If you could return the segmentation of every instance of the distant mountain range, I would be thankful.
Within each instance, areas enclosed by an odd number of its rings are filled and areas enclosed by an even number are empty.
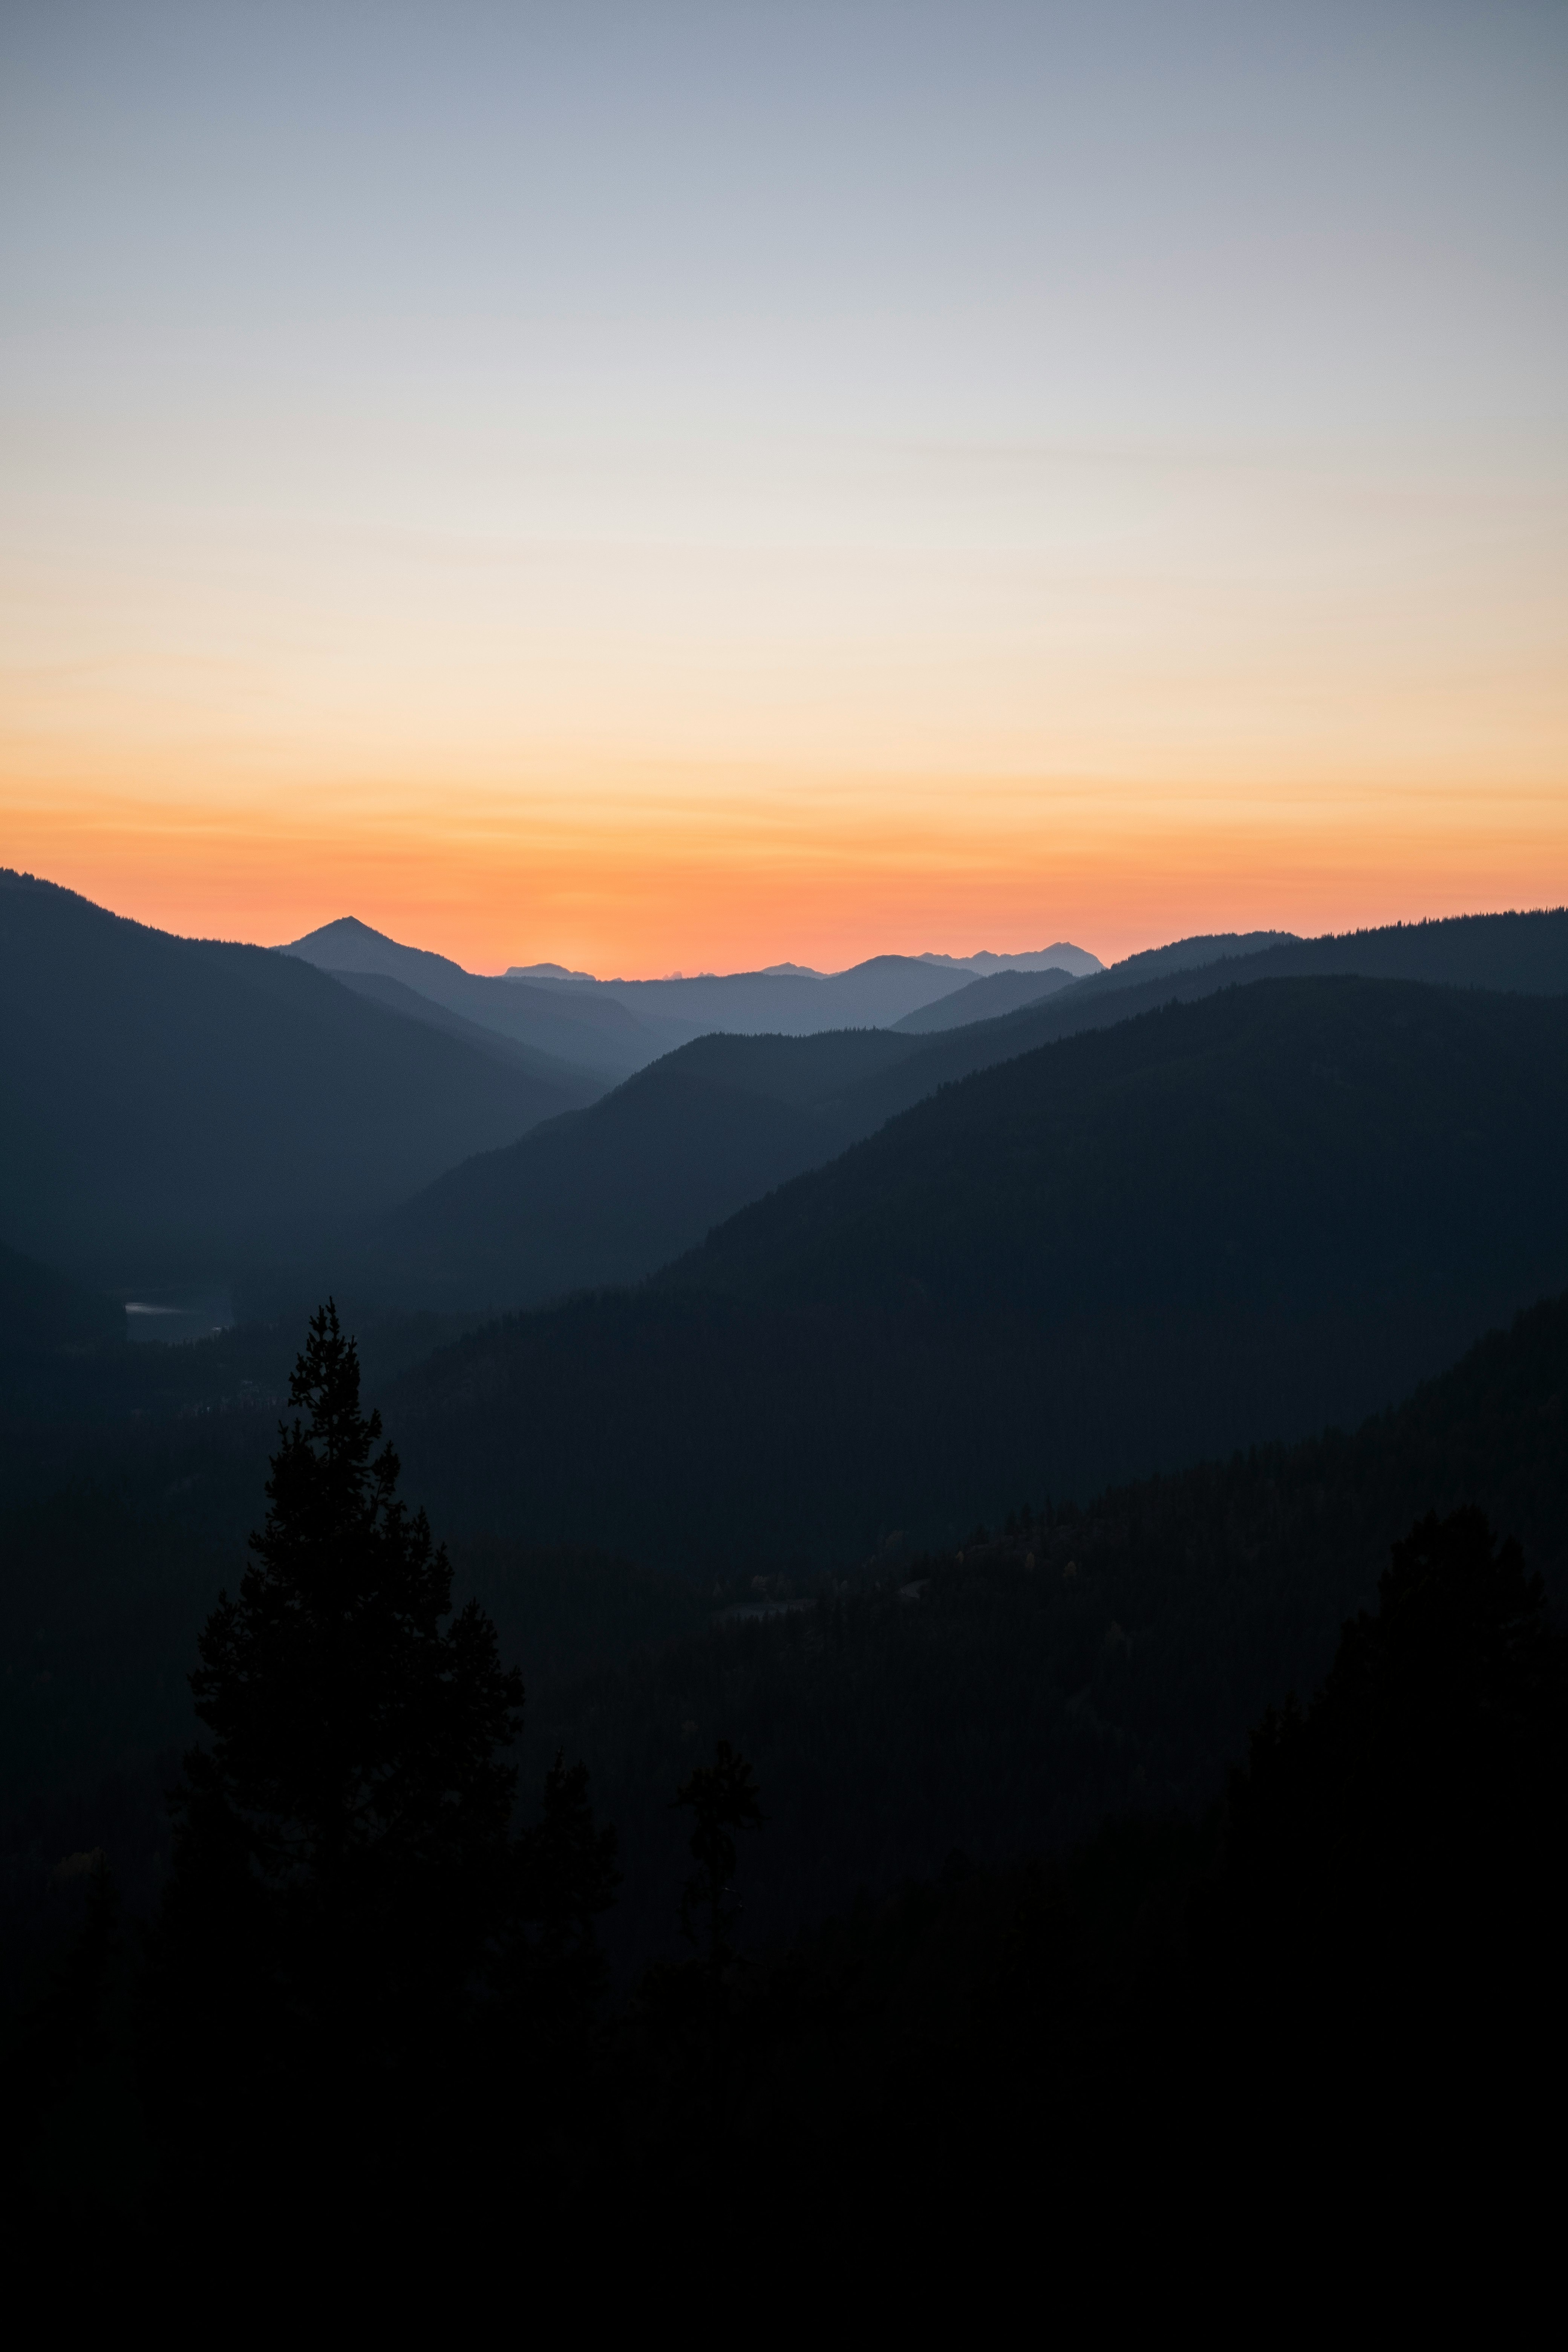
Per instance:
[[[897,957],[879,961],[915,961],[959,973],[984,976],[1005,970],[1062,969],[1074,977],[1084,977],[1105,968],[1099,957],[1065,940],[1045,949],[1005,954],[984,950],[964,959],[928,950],[915,958]],[[678,972],[654,982],[600,982],[594,975],[549,962],[509,968],[505,977],[512,981],[613,988],[685,985],[689,976]],[[791,961],[763,967],[760,972],[729,975],[708,973],[690,976],[698,982],[779,976],[820,980],[845,979],[849,971],[830,973]]]
[[[344,978],[392,980],[468,1021],[601,1074],[624,1077],[669,1050],[711,1034],[805,1035],[842,1028],[886,1027],[963,989],[976,974],[1058,968],[1069,978],[1084,977],[1104,970],[1098,958],[1067,943],[1006,959],[984,950],[971,958],[877,956],[842,972],[823,975],[795,964],[736,974],[605,982],[552,964],[511,968],[501,981],[475,975],[447,959],[398,943],[346,916],[279,950]]]
[[[663,1050],[661,1044],[611,995],[595,991],[563,992],[473,974],[445,957],[394,941],[351,917],[343,917],[277,950],[279,956],[300,960],[360,986],[371,979],[391,982],[479,1029],[504,1035],[515,1044],[603,1077],[623,1078]]]
[[[839,975],[775,972],[635,984],[488,979],[343,918],[282,952],[174,938],[116,918],[55,887],[13,874],[0,882],[0,1073],[7,1115],[0,1158],[0,1236],[89,1282],[131,1288],[190,1279],[237,1284],[239,1300],[289,1313],[325,1286],[384,1307],[468,1313],[535,1306],[574,1290],[643,1278],[777,1185],[824,1164],[940,1087],[1060,1037],[1123,1022],[1152,1006],[1263,979],[1349,971],[1540,991],[1568,987],[1568,916],[1489,917],[1304,942],[1279,933],[1201,937],[1075,977],[1045,957],[1095,961],[1064,945],[975,975],[1000,958],[879,957]],[[671,1052],[662,1039],[699,1030]]]

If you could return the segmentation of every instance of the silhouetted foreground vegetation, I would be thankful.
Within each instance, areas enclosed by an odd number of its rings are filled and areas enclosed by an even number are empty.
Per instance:
[[[1568,1644],[1550,1625],[1542,1580],[1474,1506],[1421,1516],[1349,1624],[1312,1702],[1265,1710],[1223,1801],[1121,1817],[1059,1859],[984,1867],[956,1847],[934,1874],[784,1942],[761,1937],[750,1901],[773,1843],[808,1851],[815,1827],[733,1733],[750,1702],[721,1672],[709,1727],[682,1723],[683,1774],[647,1742],[643,1780],[697,1867],[668,1871],[662,1900],[686,1925],[693,1957],[647,1968],[612,2001],[600,1946],[627,1843],[596,1821],[586,1770],[557,1753],[520,1826],[514,1753],[523,1692],[477,1601],[455,1610],[447,1558],[395,1496],[397,1461],[359,1404],[356,1357],[329,1308],[312,1323],[245,1580],[207,1619],[193,1685],[205,1737],[186,1758],[175,1804],[174,1865],[151,1938],[123,1929],[103,1854],[77,1856],[64,1891],[83,1916],[13,2016],[5,2059],[11,2203],[81,2226],[176,2196],[181,2207],[368,2228],[415,2210],[507,2227],[662,2237],[696,2210],[729,2246],[803,2228],[820,2250],[910,2221],[909,2200],[999,2216],[1074,2200],[1112,2150],[1122,2197],[1151,2195],[1172,2160],[1234,2157],[1290,2102],[1293,2130],[1372,2128],[1402,2150],[1505,2110],[1558,2054],[1555,1982],[1568,1830]],[[1498,1485],[1561,1529],[1566,1301],[1468,1359],[1443,1406],[1430,1393],[1381,1429],[1192,1480],[1143,1488],[1083,1518],[1032,1511],[899,1586],[868,1570],[860,1589],[700,1636],[721,1662],[736,1642],[853,1670],[863,1702],[914,1631],[932,1658],[989,1616],[992,1680],[1044,1594],[1083,1595],[1142,1544],[1207,1528],[1226,1584],[1242,1560],[1359,1543],[1443,1430],[1456,1476],[1524,1424]],[[856,1776],[873,1750],[905,1767],[914,1752],[876,1720],[866,1757],[847,1766],[817,1719],[819,1820],[866,1802]],[[963,1773],[967,1699],[944,1725],[930,1688],[916,1700],[932,1759],[916,1804],[942,1819],[941,1779]],[[1289,1572],[1274,1565],[1240,1612],[1289,1614]],[[1097,1680],[1130,1639],[1118,1624],[1068,1667]],[[1013,1801],[994,1748],[978,1769],[996,1808]]]

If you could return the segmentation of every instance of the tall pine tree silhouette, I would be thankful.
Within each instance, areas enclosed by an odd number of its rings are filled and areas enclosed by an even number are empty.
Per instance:
[[[759,1794],[750,1763],[724,1739],[718,1740],[712,1765],[697,1765],[677,1793],[675,1807],[690,1810],[696,1817],[689,1848],[697,1867],[682,1892],[681,1928],[688,1940],[706,1947],[706,1965],[716,1985],[733,1954],[729,1934],[736,1908],[729,1904],[737,1855],[733,1833],[761,1824]]]
[[[184,2138],[261,2151],[273,2121],[301,2143],[309,2118],[323,2156],[352,2128],[364,2143],[385,2141],[390,2116],[410,2119],[462,2043],[466,2013],[527,1906],[526,1852],[510,1833],[516,1775],[504,1759],[524,1698],[519,1673],[500,1666],[494,1627],[474,1601],[452,1616],[450,1566],[421,1512],[412,1515],[395,1494],[400,1465],[375,1414],[362,1412],[357,1353],[331,1301],[312,1318],[267,1489],[270,1507],[236,1598],[222,1596],[201,1637],[193,1688],[207,1741],[188,1753],[175,1806],[174,1869],[158,1938],[162,2052]]]

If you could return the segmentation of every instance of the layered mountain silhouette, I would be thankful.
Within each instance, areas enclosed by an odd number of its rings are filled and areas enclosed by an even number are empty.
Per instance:
[[[0,873],[0,1228],[11,1244],[95,1282],[128,1284],[223,1272],[255,1255],[319,1254],[326,1235],[354,1229],[449,1166],[594,1096],[603,1079],[539,1055],[522,1068],[353,993],[306,962],[243,945],[179,939],[112,915],[75,894],[23,875]]]
[[[1070,1492],[1373,1411],[1451,1360],[1482,1330],[1568,1280],[1560,1172],[1568,1141],[1568,1003],[1389,982],[1310,981],[1237,986],[1013,1058],[937,1093],[829,1164],[747,1208],[650,1286],[517,1318],[451,1348],[404,1383],[396,1407],[421,1488],[451,1523],[527,1522],[542,1538],[596,1540],[668,1560],[718,1559],[737,1539],[773,1558],[827,1557],[883,1524],[936,1527],[953,1497]]]
[[[1261,931],[1245,934],[1194,935],[1162,948],[1140,952],[1113,966],[1089,971],[1080,962],[1065,961],[1059,970],[1031,965],[1028,971],[994,971],[948,998],[906,1017],[895,1025],[911,1033],[929,1033],[964,1026],[974,1021],[994,1019],[1055,995],[1070,980],[1097,980],[1103,989],[1121,989],[1152,980],[1158,975],[1213,965],[1227,960],[1255,956],[1268,948],[1294,942],[1295,934]]]
[[[872,958],[838,973],[820,974],[795,970],[596,984],[596,992],[615,996],[673,1045],[709,1033],[803,1035],[852,1027],[891,1027],[913,1013],[950,998],[971,984],[976,964],[998,961],[984,956],[963,962],[931,956],[909,957],[890,954]],[[1098,961],[1080,950],[1065,947],[1058,951],[1081,972],[1099,970]],[[1037,957],[1020,957],[1019,965],[1034,966]],[[560,992],[581,997],[580,985]]]
[[[371,1299],[462,1310],[531,1307],[577,1288],[638,1279],[699,1241],[710,1226],[795,1175],[824,1162],[942,1086],[1067,1034],[1122,1021],[1151,1006],[1293,971],[1384,972],[1502,988],[1568,989],[1568,916],[1491,917],[1256,949],[1258,936],[1186,940],[1068,985],[1052,973],[1001,973],[967,985],[931,1009],[936,1014],[993,991],[1045,984],[1047,993],[1021,1011],[926,1035],[907,1020],[896,1031],[787,1038],[708,1037],[668,1055],[587,1110],[534,1130],[516,1145],[452,1170],[427,1192],[393,1212],[340,1270],[352,1290]]]
[[[471,973],[447,958],[396,942],[351,917],[342,918],[277,950],[280,956],[302,961],[361,986],[370,978],[392,982],[480,1029],[503,1035],[515,1044],[615,1079],[627,1076],[662,1051],[662,1040],[645,1028],[616,998],[597,991],[555,990]]]
[[[501,1031],[471,1020],[395,979],[379,973],[337,971],[330,975],[350,992],[449,1036],[457,1036],[483,1055],[516,1069],[558,1076],[564,1069],[574,1073],[573,1083],[590,1081],[594,1092],[605,1086],[603,1076],[580,1066],[563,1064],[542,1050]]]
[[[471,1023],[616,1076],[626,1076],[669,1049],[712,1034],[805,1035],[847,1027],[885,1027],[966,987],[977,972],[1037,971],[1059,956],[1064,979],[1100,971],[1099,959],[1067,943],[1008,960],[984,951],[965,961],[933,955],[875,957],[841,972],[826,974],[792,965],[749,972],[601,982],[559,966],[512,967],[501,981],[471,973],[449,960],[393,940],[346,916],[281,949],[363,988],[368,981],[395,982]],[[1027,1001],[1037,989],[1006,998],[1006,1003]]]
[[[709,1035],[673,1052],[586,1110],[552,1120],[513,1145],[467,1161],[381,1222],[362,1250],[339,1265],[341,1281],[355,1297],[459,1310],[528,1306],[586,1286],[636,1280],[691,1246],[714,1224],[788,1177],[831,1160],[863,1130],[856,1102],[867,1084],[912,1060],[921,1041],[870,1028],[808,1037]]]
[[[922,1006],[893,1024],[898,1030],[913,1034],[927,1034],[991,1019],[1036,1003],[1074,984],[1075,975],[1058,968],[1033,971],[1003,971],[976,980],[931,1004]]]

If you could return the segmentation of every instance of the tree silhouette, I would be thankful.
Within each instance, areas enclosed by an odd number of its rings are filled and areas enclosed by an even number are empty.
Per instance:
[[[676,1807],[691,1809],[696,1818],[689,1849],[698,1867],[683,1890],[681,1908],[682,1933],[694,1944],[703,1940],[695,1921],[706,1915],[707,1964],[716,1979],[732,1954],[728,1929],[738,1907],[726,1905],[737,1856],[732,1833],[762,1823],[757,1790],[750,1764],[725,1740],[717,1741],[714,1763],[697,1766],[677,1793]]]
[[[1258,2048],[1289,2042],[1293,2063],[1321,2062],[1325,2080],[1350,2072],[1399,2080],[1405,2101],[1450,2091],[1467,2063],[1494,2074],[1509,2043],[1519,2061],[1554,2000],[1548,1955],[1555,1951],[1563,1899],[1563,1831],[1568,1820],[1568,1643],[1550,1626],[1541,1579],[1528,1574],[1517,1542],[1497,1543],[1482,1512],[1466,1507],[1443,1519],[1429,1514],[1394,1547],[1376,1609],[1346,1624],[1331,1674],[1309,1707],[1271,1710],[1253,1736],[1247,1769],[1232,1777],[1223,1915]]]
[[[182,2053],[187,2122],[255,2132],[259,2114],[286,2101],[378,2129],[374,2117],[449,2056],[463,2007],[518,1918],[527,1894],[510,1823],[516,1776],[501,1754],[514,1736],[524,1695],[518,1672],[500,1667],[494,1627],[473,1601],[452,1618],[450,1566],[421,1512],[412,1517],[395,1493],[400,1465],[376,1415],[361,1412],[358,1355],[331,1301],[312,1318],[267,1490],[270,1507],[236,1598],[222,1595],[201,1636],[192,1686],[207,1742],[188,1753],[174,1807],[174,1864],[157,1948],[164,2038]]]
[[[584,2057],[596,2009],[606,1990],[607,1974],[596,1936],[596,1918],[611,1906],[619,1880],[614,1829],[597,1825],[587,1797],[587,1769],[580,1763],[568,1767],[559,1752],[544,1781],[542,1816],[517,1842],[518,1895],[509,1930],[500,1941],[489,1974],[500,2000],[510,2060],[535,2102],[571,2088]]]

